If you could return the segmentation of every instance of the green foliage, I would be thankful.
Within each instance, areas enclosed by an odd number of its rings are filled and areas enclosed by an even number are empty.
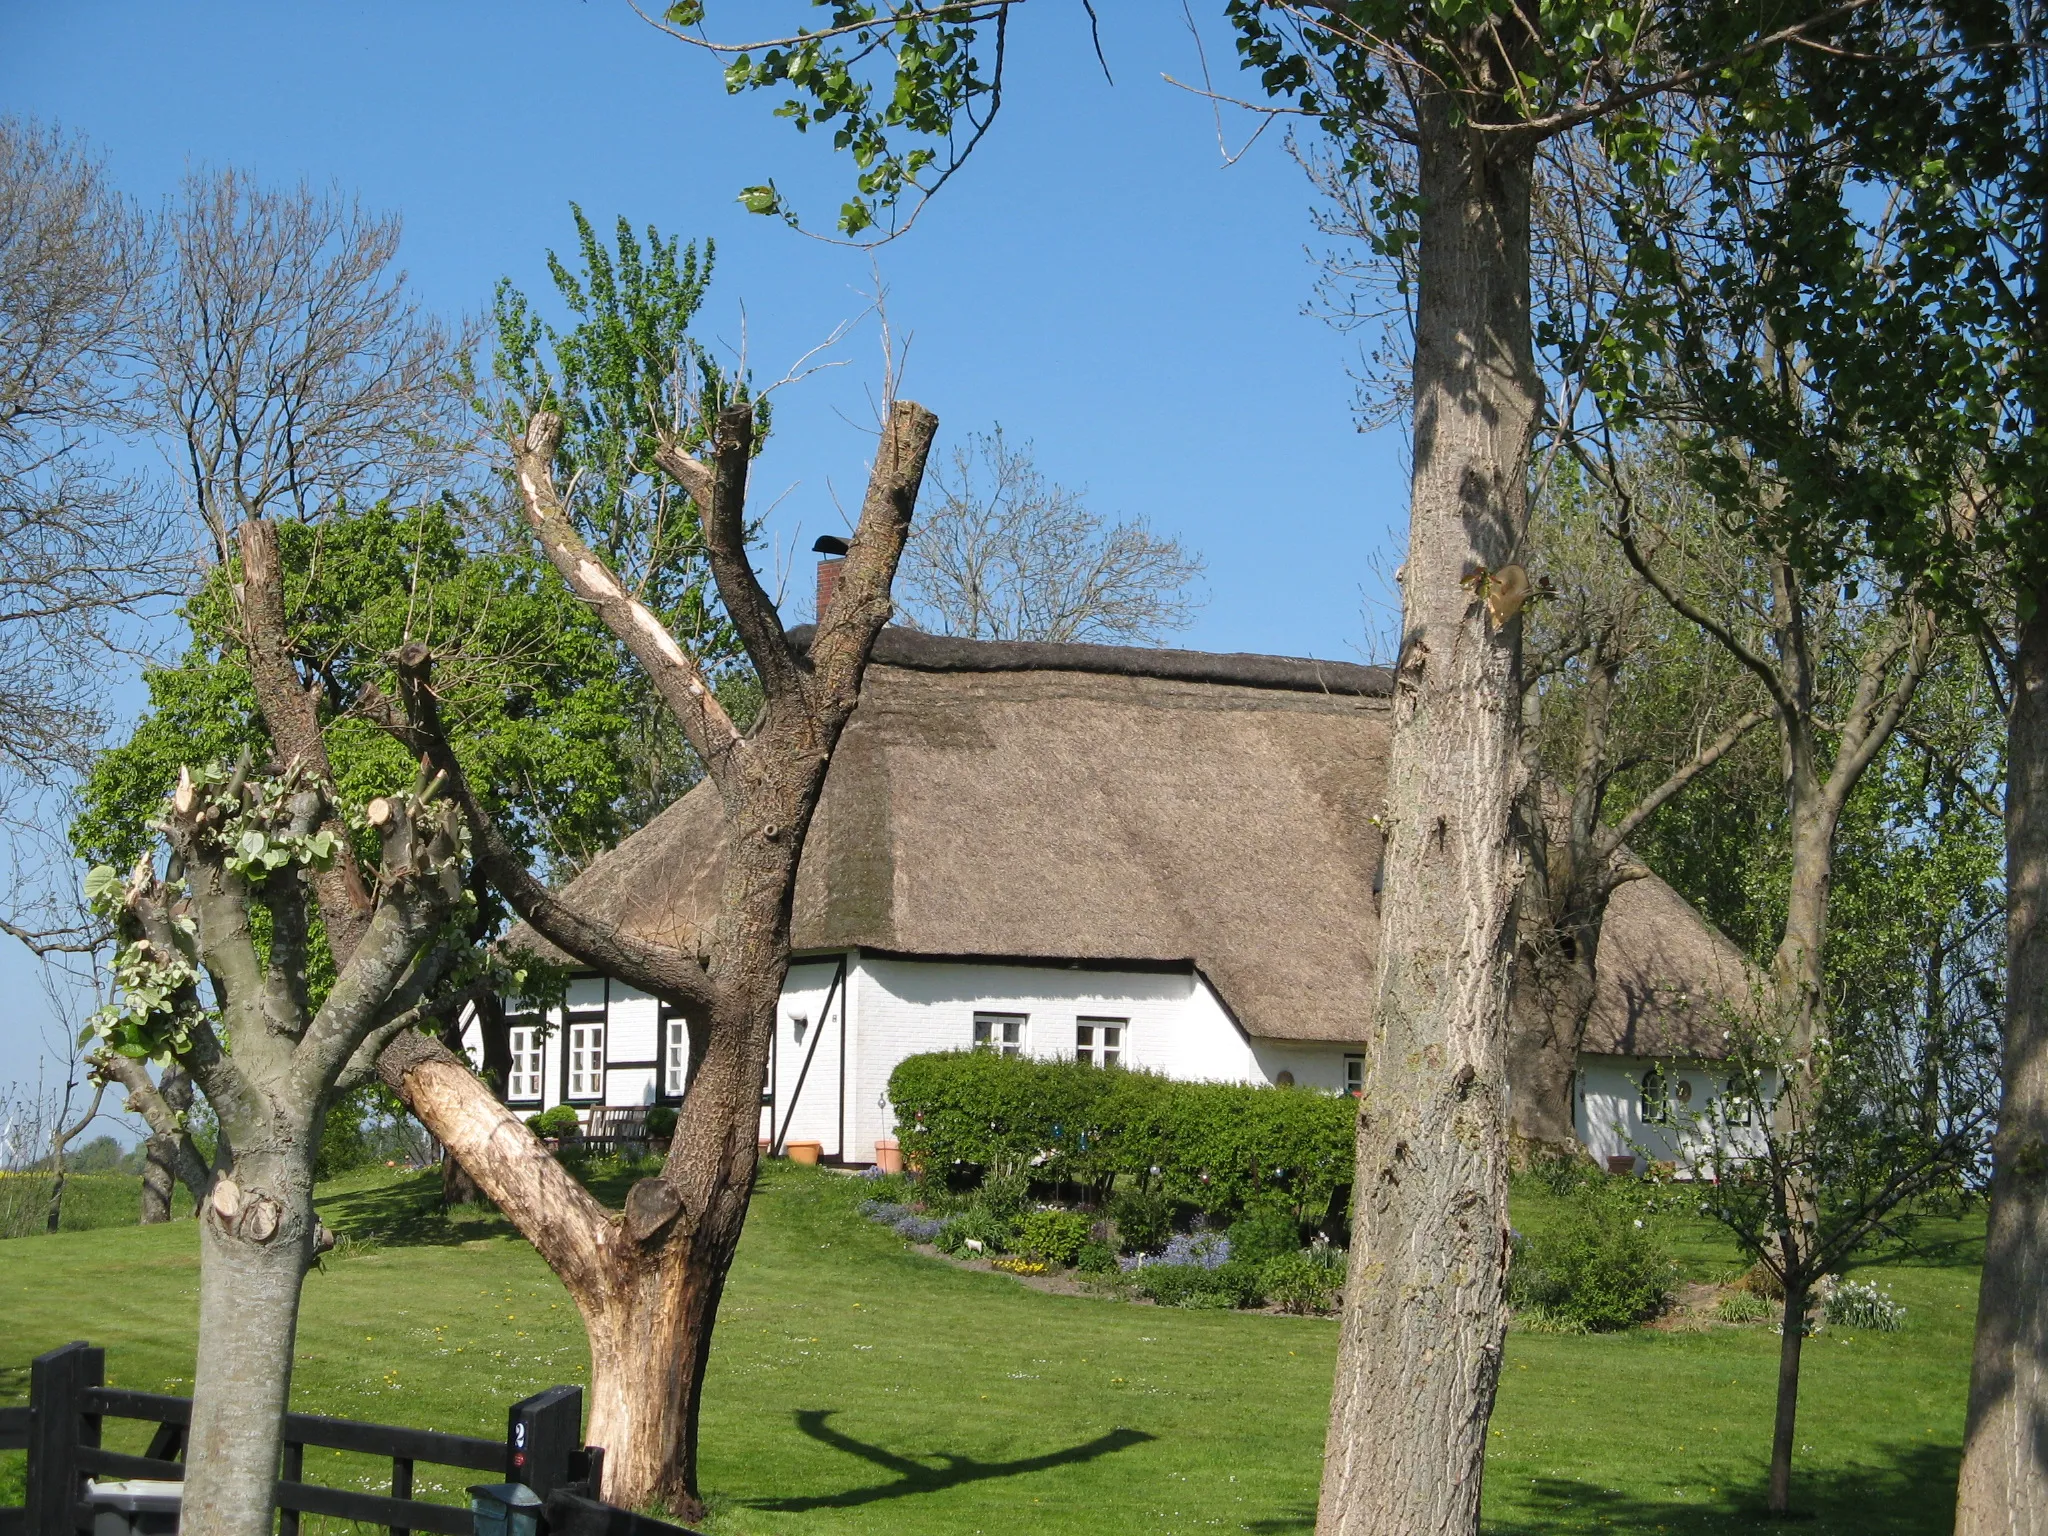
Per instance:
[[[546,324],[509,280],[500,280],[495,300],[495,374],[506,393],[497,427],[503,434],[522,434],[533,411],[559,412],[564,428],[554,464],[558,483],[567,489],[567,510],[591,548],[697,657],[727,711],[744,730],[760,708],[759,683],[744,662],[737,636],[714,599],[699,509],[655,460],[664,439],[686,453],[702,447],[722,406],[749,399],[746,380],[727,375],[689,331],[711,279],[715,253],[647,228],[644,245],[625,217],[617,220],[615,248],[607,249],[579,207],[571,205],[578,243],[576,271],[551,251],[547,259],[554,288],[575,323],[563,333]],[[669,711],[645,675],[628,666],[622,678],[630,724],[620,743],[628,784],[623,813],[629,826],[642,825],[699,780],[702,772]],[[766,401],[756,404],[756,452],[765,443],[770,423]]]
[[[1291,1252],[1267,1258],[1259,1268],[1259,1288],[1269,1303],[1291,1313],[1308,1314],[1330,1311],[1343,1282],[1343,1272],[1305,1252]]]
[[[1018,1225],[1016,1243],[1019,1253],[1057,1265],[1072,1266],[1078,1262],[1083,1247],[1090,1241],[1091,1221],[1082,1213],[1060,1210],[1042,1210],[1028,1213]]]
[[[1656,1315],[1664,1306],[1674,1272],[1669,1252],[1640,1205],[1622,1193],[1589,1186],[1573,1196],[1566,1218],[1537,1237],[1518,1241],[1508,1277],[1508,1300],[1517,1313],[1538,1312],[1594,1332],[1625,1328]]]
[[[1233,1258],[1257,1265],[1272,1259],[1297,1254],[1301,1247],[1301,1229],[1290,1211],[1277,1205],[1261,1204],[1250,1209],[1229,1227],[1228,1234]]]
[[[1163,1248],[1173,1233],[1174,1204],[1156,1190],[1139,1187],[1118,1190],[1109,1205],[1108,1212],[1115,1224],[1121,1248],[1125,1253],[1151,1253]]]
[[[933,1242],[943,1253],[956,1254],[966,1251],[969,1240],[979,1242],[985,1254],[994,1255],[1009,1252],[1016,1238],[1016,1225],[1012,1220],[980,1206],[974,1206],[947,1221]]]
[[[651,1140],[666,1140],[672,1136],[678,1117],[676,1108],[658,1105],[649,1109],[646,1121],[647,1134]]]
[[[1227,1309],[1256,1305],[1261,1298],[1261,1275],[1258,1267],[1233,1259],[1211,1269],[1198,1265],[1151,1264],[1136,1271],[1133,1288],[1160,1305],[1204,1309]]]
[[[1111,1275],[1118,1272],[1117,1251],[1111,1244],[1091,1239],[1081,1245],[1075,1260],[1075,1267],[1085,1275]]]
[[[456,509],[437,502],[416,508],[340,511],[315,523],[281,522],[277,529],[294,640],[316,662],[325,687],[326,739],[341,801],[358,805],[411,783],[417,766],[406,749],[360,714],[366,700],[397,698],[388,653],[410,639],[433,646],[444,719],[473,786],[510,838],[542,864],[571,867],[617,839],[624,788],[620,746],[630,727],[625,669],[614,644],[540,557],[523,547],[497,548],[466,531]],[[270,755],[241,651],[231,568],[214,570],[184,611],[192,642],[178,665],[145,672],[151,707],[128,740],[97,757],[70,833],[75,850],[87,862],[126,870],[153,845],[149,824],[182,766],[234,761],[246,747],[260,764]],[[357,852],[370,857],[375,845],[365,836]]]
[[[375,1110],[377,1085],[365,1085],[335,1101],[327,1110],[315,1162],[314,1177],[323,1180],[360,1168],[372,1161],[372,1151],[364,1131],[364,1121]]]
[[[1721,1295],[1716,1304],[1716,1315],[1721,1321],[1737,1324],[1748,1324],[1768,1321],[1777,1316],[1781,1309],[1773,1307],[1767,1300],[1748,1291],[1731,1290]]]
[[[528,1117],[526,1122],[536,1135],[546,1138],[573,1138],[578,1132],[580,1123],[576,1110],[569,1105],[563,1104]]]
[[[967,1166],[1013,1173],[1028,1168],[1042,1179],[1074,1179],[1103,1186],[1118,1176],[1208,1213],[1233,1215],[1255,1201],[1287,1204],[1295,1213],[1320,1212],[1351,1177],[1355,1105],[1347,1098],[1276,1088],[1178,1082],[1148,1073],[977,1052],[915,1055],[897,1066],[889,1084],[905,1154],[932,1171]]]

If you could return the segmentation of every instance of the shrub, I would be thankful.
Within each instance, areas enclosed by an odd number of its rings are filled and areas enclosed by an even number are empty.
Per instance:
[[[1080,1213],[1058,1210],[1045,1210],[1029,1213],[1019,1225],[1016,1245],[1022,1253],[1061,1266],[1071,1266],[1077,1262],[1082,1248],[1089,1240],[1090,1219]]]
[[[672,1137],[678,1118],[676,1109],[670,1106],[654,1106],[647,1111],[646,1128],[649,1139],[657,1141],[667,1140]]]
[[[1259,1268],[1259,1288],[1268,1300],[1285,1311],[1298,1314],[1318,1313],[1329,1310],[1342,1274],[1304,1251],[1268,1257]]]
[[[1212,1268],[1196,1264],[1150,1264],[1138,1271],[1134,1287],[1160,1305],[1199,1308],[1233,1308],[1254,1304],[1259,1298],[1259,1276],[1251,1266],[1224,1262]]]
[[[1250,1210],[1229,1228],[1229,1241],[1233,1257],[1255,1264],[1297,1253],[1301,1247],[1300,1227],[1288,1210],[1274,1205],[1261,1205]]]
[[[1848,1281],[1841,1284],[1827,1297],[1825,1304],[1825,1320],[1834,1325],[1883,1332],[1897,1332],[1905,1326],[1906,1307],[1891,1297],[1888,1286],[1881,1288],[1869,1282]]]
[[[1173,1209],[1171,1202],[1157,1192],[1133,1188],[1119,1193],[1110,1202],[1109,1213],[1116,1226],[1120,1248],[1127,1253],[1155,1252],[1164,1246],[1172,1234]]]
[[[1518,1241],[1508,1280],[1509,1302],[1518,1311],[1540,1311],[1598,1332],[1624,1328],[1657,1314],[1665,1302],[1672,1261],[1658,1235],[1623,1203],[1600,1189],[1588,1187],[1575,1197],[1566,1217],[1550,1232]]]
[[[571,1106],[563,1104],[536,1115],[529,1116],[526,1123],[535,1134],[544,1138],[569,1138],[579,1134],[580,1124],[577,1113]]]
[[[889,1089],[905,1154],[933,1171],[975,1167],[1007,1173],[1029,1169],[1042,1179],[1073,1179],[1103,1187],[1118,1176],[1156,1186],[1166,1198],[1223,1217],[1262,1201],[1320,1212],[1352,1177],[1355,1105],[1346,1097],[1275,1088],[1179,1082],[1136,1070],[1105,1071],[1080,1063],[1007,1058],[985,1051],[914,1056],[897,1065]]]
[[[1716,1315],[1722,1321],[1739,1324],[1756,1323],[1770,1320],[1778,1311],[1771,1303],[1749,1291],[1730,1289],[1721,1294],[1716,1304]]]
[[[1012,1224],[1023,1217],[1030,1205],[1029,1178],[1022,1174],[994,1175],[985,1179],[973,1202],[997,1219]]]
[[[1118,1269],[1116,1249],[1107,1243],[1091,1239],[1082,1245],[1076,1259],[1076,1266],[1082,1273],[1095,1275],[1116,1273]]]

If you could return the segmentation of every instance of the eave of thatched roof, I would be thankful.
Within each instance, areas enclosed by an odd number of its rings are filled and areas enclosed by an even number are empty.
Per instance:
[[[1275,1039],[1363,1042],[1371,1009],[1380,917],[1374,885],[1390,723],[1388,672],[1349,664],[1129,648],[956,641],[887,629],[834,759],[799,871],[792,938],[799,953],[861,947],[906,955],[1193,964],[1211,981],[1250,1035]],[[581,875],[569,888],[579,902],[648,939],[694,949],[717,914],[724,830],[716,793],[702,784]],[[1691,961],[1729,947],[1667,885],[1634,881],[1610,917],[1595,1018],[1604,1039],[1678,1038],[1689,1017],[1658,977],[1696,978]],[[547,950],[531,933],[516,929],[513,942]]]

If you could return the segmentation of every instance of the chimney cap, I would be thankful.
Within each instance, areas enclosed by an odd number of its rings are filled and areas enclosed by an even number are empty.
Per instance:
[[[813,546],[814,553],[832,557],[843,557],[849,552],[849,544],[845,539],[831,535],[823,535],[817,539]]]

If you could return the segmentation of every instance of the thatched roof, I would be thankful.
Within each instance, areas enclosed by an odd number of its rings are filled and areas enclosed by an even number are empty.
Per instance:
[[[1254,1037],[1362,1042],[1370,1014],[1379,924],[1375,879],[1382,836],[1371,823],[1383,793],[1390,725],[1387,671],[1341,663],[1130,648],[970,642],[885,630],[857,707],[834,758],[798,876],[793,940],[799,952],[859,947],[914,956],[1192,963]],[[717,910],[723,829],[718,798],[702,784],[574,881],[574,896],[649,940],[692,947]],[[1596,1023],[1606,1038],[1648,1041],[1688,1026],[1663,982],[1702,978],[1691,960],[1733,950],[1661,881],[1635,883],[1610,918]]]

